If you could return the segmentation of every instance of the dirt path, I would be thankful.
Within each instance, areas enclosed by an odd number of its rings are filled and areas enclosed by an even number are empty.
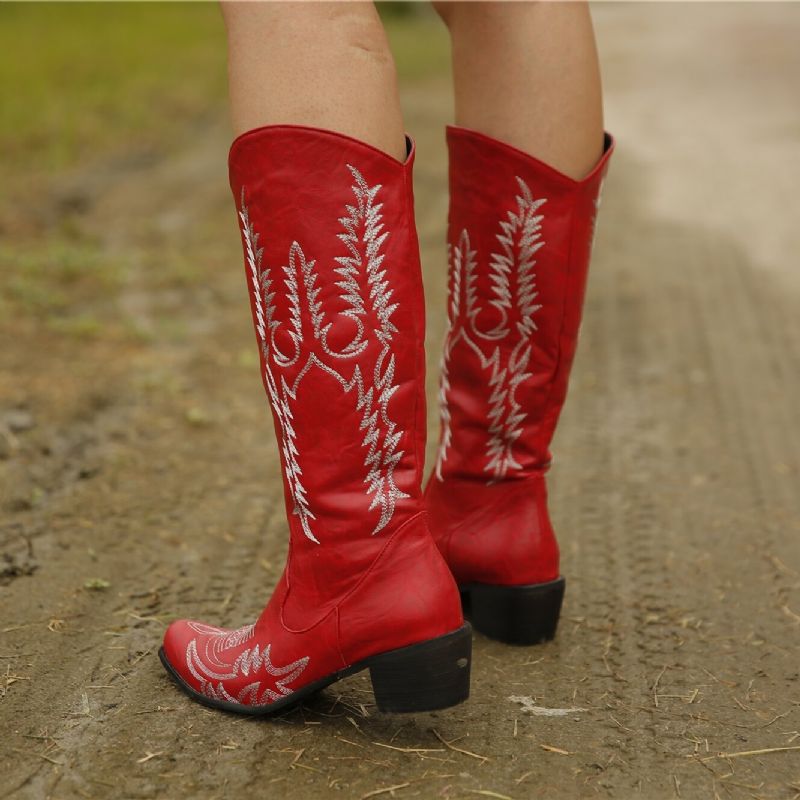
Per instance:
[[[800,283],[794,273],[800,242],[788,209],[798,179],[797,39],[800,8],[601,7],[596,15],[606,62],[609,115],[622,144],[606,192],[579,358],[556,448],[552,501],[569,583],[564,620],[555,644],[516,650],[476,638],[473,698],[456,710],[410,717],[377,714],[366,678],[351,678],[275,722],[240,719],[201,709],[174,690],[155,657],[166,621],[184,614],[232,624],[255,616],[279,574],[286,547],[276,455],[257,370],[235,224],[224,175],[225,129],[202,127],[178,156],[103,164],[59,182],[49,202],[18,210],[32,228],[69,229],[136,268],[94,310],[104,319],[122,308],[137,328],[79,340],[23,323],[0,347],[0,595],[0,797],[30,798],[437,797],[793,798],[800,792]],[[419,137],[418,207],[428,286],[430,397],[434,397],[444,281],[442,231],[446,203],[441,125],[447,116],[447,94],[433,85],[406,95],[410,126]],[[662,42],[669,25],[682,39],[680,58]],[[740,68],[743,52],[759,54]]]

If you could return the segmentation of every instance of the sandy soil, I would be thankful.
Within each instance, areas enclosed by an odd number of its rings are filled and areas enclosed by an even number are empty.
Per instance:
[[[260,384],[225,166],[228,133],[221,123],[204,125],[167,158],[119,158],[57,180],[16,218],[46,232],[69,230],[98,243],[107,256],[158,269],[129,270],[114,298],[94,300],[99,314],[122,308],[139,331],[77,340],[22,321],[0,346],[0,798],[440,797],[791,798],[800,796],[800,337],[797,210],[800,54],[800,6],[601,6],[596,16],[606,71],[609,125],[621,139],[607,184],[578,362],[556,446],[551,502],[563,545],[568,594],[558,641],[532,649],[513,649],[476,637],[472,699],[457,709],[409,717],[378,715],[365,677],[350,678],[275,722],[242,719],[202,709],[177,692],[155,657],[166,622],[184,614],[226,624],[247,621],[258,613],[279,573],[286,547],[277,458]],[[419,138],[418,209],[428,288],[430,397],[443,329],[445,174],[441,129],[450,109],[446,89],[433,84],[405,94],[409,126]],[[158,281],[183,269],[191,281]]]

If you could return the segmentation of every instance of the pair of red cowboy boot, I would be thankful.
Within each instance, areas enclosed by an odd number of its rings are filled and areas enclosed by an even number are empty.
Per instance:
[[[613,145],[607,136],[604,156],[590,176],[578,183],[517,150],[468,130],[450,128],[450,299],[441,388],[442,432],[436,468],[424,495],[421,488],[425,439],[424,306],[412,193],[413,143],[403,163],[374,148],[340,134],[295,126],[269,126],[238,137],[230,152],[230,175],[240,223],[253,318],[280,451],[290,537],[287,565],[267,606],[255,623],[232,631],[182,619],[169,627],[160,654],[166,668],[184,690],[205,705],[251,714],[275,713],[346,675],[369,668],[377,705],[383,711],[428,711],[462,702],[469,694],[471,631],[463,617],[462,598],[477,630],[504,641],[529,643],[554,636],[563,590],[556,542],[548,519],[544,476],[549,460],[548,447],[564,398],[577,336],[599,191]]]

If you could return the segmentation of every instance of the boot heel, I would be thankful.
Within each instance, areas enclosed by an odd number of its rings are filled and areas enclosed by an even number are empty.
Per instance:
[[[565,588],[565,579],[561,577],[549,583],[523,586],[501,586],[481,584],[472,584],[461,589],[465,610],[476,630],[490,638],[511,644],[529,645],[554,639],[557,627]]]
[[[376,656],[369,661],[369,669],[374,693],[378,708],[383,712],[416,712],[437,710],[457,704],[467,699],[469,692],[472,638],[470,625],[466,622],[461,628],[443,636]]]

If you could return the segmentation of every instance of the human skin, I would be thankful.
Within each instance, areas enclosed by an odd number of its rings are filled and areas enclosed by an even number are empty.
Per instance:
[[[581,179],[589,173],[603,153],[603,119],[600,75],[595,41],[588,4],[584,2],[496,2],[435,2],[434,6],[451,32],[456,124],[491,136],[532,155],[575,179]]]
[[[373,2],[234,2],[223,0],[221,5],[227,31],[231,117],[236,135],[258,127],[274,124],[295,124],[337,131],[372,145],[399,160],[406,157],[406,145],[398,95],[395,65],[381,21]]]
[[[451,33],[456,124],[481,132],[519,148],[578,180],[586,176],[603,152],[603,123],[601,85],[596,47],[588,4],[584,2],[433,2]],[[222,9],[227,29],[231,114],[236,134],[268,124],[298,124],[334,130],[362,140],[401,160],[405,157],[404,129],[398,96],[395,66],[381,22],[373,2],[241,2],[222,0]]]

